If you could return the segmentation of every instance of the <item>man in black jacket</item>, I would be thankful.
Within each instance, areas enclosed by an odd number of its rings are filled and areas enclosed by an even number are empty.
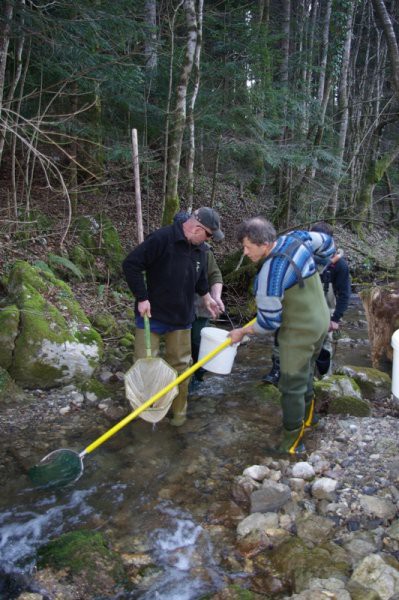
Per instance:
[[[341,319],[347,309],[351,292],[351,283],[348,264],[341,250],[338,250],[331,260],[330,264],[320,275],[326,300],[331,314],[329,331],[325,339],[319,356],[316,362],[316,367],[320,375],[331,374],[331,364],[333,353],[333,332],[339,329]],[[272,369],[262,378],[262,382],[277,385],[280,377],[280,367],[278,345],[278,329],[275,335],[274,346],[272,356]],[[309,230],[333,236],[333,229],[327,222],[319,222],[312,226]]]
[[[221,241],[224,236],[220,228],[220,218],[216,211],[208,207],[202,207],[194,212],[190,218],[183,223],[174,223],[153,232],[127,256],[123,263],[123,270],[130,289],[135,297],[136,328],[135,343],[135,360],[146,357],[143,318],[146,314],[150,318],[152,355],[155,356],[159,353],[160,337],[165,336],[165,360],[180,374],[189,367],[191,358],[191,325],[195,318],[194,301],[195,292],[203,297],[204,304],[214,318],[219,314],[218,305],[209,293],[207,277],[207,262],[203,242],[210,239]],[[180,384],[179,392],[172,404],[173,417],[170,424],[179,426],[186,421],[188,379]]]

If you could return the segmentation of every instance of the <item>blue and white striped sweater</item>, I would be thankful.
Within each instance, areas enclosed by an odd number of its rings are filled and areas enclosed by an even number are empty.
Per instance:
[[[278,329],[282,321],[282,301],[286,290],[299,283],[299,278],[289,259],[282,256],[272,256],[284,252],[288,254],[301,272],[303,280],[310,277],[318,270],[323,270],[329,263],[336,251],[333,239],[325,233],[302,231],[293,231],[286,235],[279,237],[273,250],[262,266],[255,280],[254,289],[258,311],[254,330],[258,333],[264,333]]]

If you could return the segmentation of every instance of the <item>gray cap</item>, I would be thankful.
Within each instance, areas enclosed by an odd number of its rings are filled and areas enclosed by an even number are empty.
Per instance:
[[[195,219],[210,231],[212,232],[212,236],[211,236],[214,241],[222,241],[225,237],[223,233],[220,228],[220,218],[218,213],[213,209],[209,207],[202,207],[194,211],[193,215]]]

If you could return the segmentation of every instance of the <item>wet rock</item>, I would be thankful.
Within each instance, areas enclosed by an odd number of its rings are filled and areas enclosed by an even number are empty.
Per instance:
[[[334,499],[334,493],[336,489],[337,485],[337,481],[333,479],[327,477],[323,477],[317,480],[313,483],[311,488],[313,497],[320,499]]]
[[[309,480],[313,479],[315,475],[315,471],[312,465],[307,462],[298,462],[293,466],[292,473],[294,478],[300,478],[305,480]]]
[[[378,593],[382,600],[390,600],[394,595],[399,593],[399,563],[394,567],[389,564],[378,554],[373,554],[364,558],[352,574],[351,581],[358,583],[367,589],[371,589]]]
[[[291,498],[291,493],[290,489],[287,485],[278,483],[271,481],[264,481],[262,488],[252,493],[250,497],[251,504],[250,513],[263,512],[261,513],[276,511],[287,503]]]
[[[374,496],[366,496],[364,495],[359,497],[360,504],[363,510],[369,515],[377,517],[381,519],[391,519],[396,515],[397,511],[395,504],[391,501],[386,499],[379,498]]]
[[[390,394],[391,386],[391,379],[388,374],[373,368],[353,366],[344,366],[336,368],[336,373],[339,374],[345,375],[353,379],[358,385],[364,397],[369,399],[374,400],[388,396]]]
[[[252,466],[247,468],[243,471],[243,475],[246,476],[250,477],[255,480],[261,482],[270,474],[270,470],[267,466],[263,465],[254,465]]]
[[[348,558],[346,552],[335,544],[330,542],[321,545],[314,548],[308,548],[305,542],[296,537],[292,537],[285,541],[270,553],[270,560],[273,567],[279,573],[289,579],[292,586],[297,593],[301,592],[307,589],[310,581],[316,577],[322,579],[333,577],[340,579],[344,581],[349,575],[349,571]]]
[[[266,534],[268,529],[272,529],[277,527],[278,523],[278,517],[276,513],[253,513],[241,521],[237,527],[237,534],[242,537],[243,537],[254,531],[264,531]]]
[[[232,495],[234,500],[239,503],[247,503],[250,499],[252,492],[260,487],[260,483],[257,482],[251,478],[246,476],[239,476],[234,479],[232,487]]]
[[[306,514],[296,520],[297,536],[307,542],[311,542],[315,544],[319,544],[329,539],[330,535],[334,528],[333,520],[313,514]]]

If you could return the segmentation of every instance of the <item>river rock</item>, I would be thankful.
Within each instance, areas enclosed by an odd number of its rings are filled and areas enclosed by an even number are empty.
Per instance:
[[[313,497],[320,499],[333,499],[334,493],[336,489],[337,485],[337,481],[333,479],[326,477],[322,477],[314,482],[311,489]]]
[[[313,479],[315,475],[315,471],[312,465],[307,462],[301,461],[293,465],[292,473],[294,478],[301,478],[305,480],[309,480]]]
[[[288,502],[291,498],[291,493],[290,489],[287,485],[274,482],[274,481],[267,480],[263,482],[262,488],[253,492],[250,497],[251,505],[250,512],[253,513],[259,512],[264,513],[278,510]]]
[[[278,517],[276,513],[253,513],[241,521],[237,527],[237,534],[242,537],[243,537],[254,531],[264,531],[266,534],[268,529],[275,529],[278,525]]]
[[[391,519],[396,515],[397,511],[396,507],[393,502],[388,499],[384,499],[374,496],[362,495],[359,499],[361,506],[366,513],[377,517],[383,519]]]
[[[394,567],[389,564],[378,554],[374,554],[365,557],[352,574],[351,580],[360,584],[366,588],[370,588],[378,593],[382,600],[390,600],[394,595],[399,593],[399,563]]]
[[[337,367],[335,373],[345,375],[356,381],[364,397],[369,399],[374,400],[388,396],[390,394],[391,386],[391,379],[388,374],[376,369],[368,367],[350,366]]]
[[[267,466],[263,465],[251,465],[253,466],[247,468],[243,471],[243,475],[246,476],[251,477],[251,478],[261,482],[269,475],[270,471],[270,470]]]
[[[334,524],[332,520],[318,515],[307,513],[296,519],[297,536],[305,541],[317,544],[326,541],[329,537],[331,532],[334,528]]]

